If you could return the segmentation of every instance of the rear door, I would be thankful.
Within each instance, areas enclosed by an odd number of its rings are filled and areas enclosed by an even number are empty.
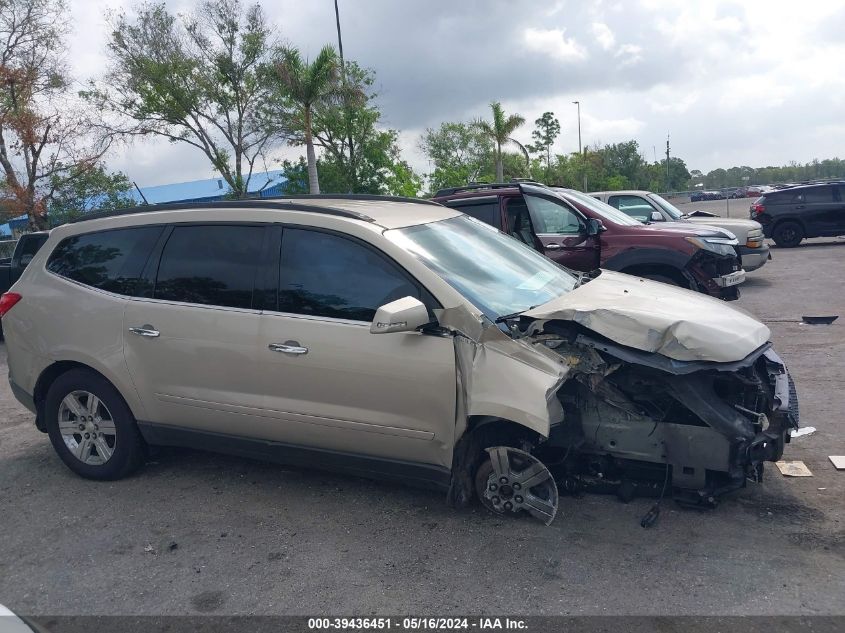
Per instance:
[[[831,214],[830,221],[830,230],[829,234],[834,235],[845,235],[845,185],[838,185],[836,188],[837,201],[836,210]]]
[[[179,224],[169,228],[161,238],[144,276],[147,291],[127,302],[124,315],[124,357],[150,422],[228,434],[261,437],[271,435],[268,422],[256,413],[263,401],[263,388],[254,355],[259,340],[260,310],[254,301],[261,295],[254,292],[265,236],[265,226],[257,224],[223,223]]]
[[[493,226],[498,229],[502,230],[502,220],[499,200],[498,196],[488,196],[480,198],[458,199],[444,203],[449,207],[482,221]]]
[[[586,219],[570,205],[544,188],[520,183],[521,198],[508,199],[506,214],[512,235],[524,217],[530,218],[530,227],[541,250],[547,257],[573,270],[590,271],[599,267],[599,243],[598,236],[588,236]]]
[[[836,218],[840,206],[834,195],[834,185],[825,185],[805,188],[796,192],[796,198],[793,203],[805,225],[807,236],[826,235],[836,231]]]

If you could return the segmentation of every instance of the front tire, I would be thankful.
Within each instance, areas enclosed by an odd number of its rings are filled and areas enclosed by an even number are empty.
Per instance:
[[[774,231],[772,236],[778,247],[789,248],[796,247],[800,244],[804,237],[804,233],[801,225],[793,221],[787,221],[778,224]]]
[[[476,493],[483,506],[493,514],[511,516],[527,514],[549,526],[554,519],[558,508],[558,490],[552,474],[545,465],[532,455],[524,451],[509,446],[498,446],[486,448],[487,456],[479,466],[474,478]]]
[[[114,386],[100,375],[90,370],[81,368],[71,370],[59,376],[49,388],[46,398],[44,411],[48,434],[56,452],[68,468],[82,477],[98,480],[113,480],[123,478],[138,468],[144,460],[144,443],[130,409]]]

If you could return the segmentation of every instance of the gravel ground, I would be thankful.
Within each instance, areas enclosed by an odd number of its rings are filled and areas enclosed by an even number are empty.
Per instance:
[[[643,530],[638,521],[653,502],[641,499],[625,505],[610,497],[563,498],[558,518],[550,528],[529,520],[499,520],[478,509],[451,511],[437,493],[185,450],[164,450],[135,477],[112,483],[89,482],[72,475],[55,456],[47,438],[35,429],[32,415],[15,402],[4,379],[0,384],[0,602],[22,614],[474,614],[845,614],[845,472],[836,472],[826,456],[845,452],[845,298],[842,282],[845,239],[828,239],[790,250],[773,248],[773,261],[749,276],[738,304],[770,323],[777,351],[788,363],[798,385],[803,423],[819,430],[790,444],[786,458],[804,460],[815,476],[790,480],[768,467],[765,482],[729,496],[715,511],[684,511],[667,502],[655,528]],[[792,322],[804,314],[843,314],[832,326],[808,326]]]

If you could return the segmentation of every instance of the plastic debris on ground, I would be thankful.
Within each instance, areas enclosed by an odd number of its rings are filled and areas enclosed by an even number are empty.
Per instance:
[[[830,461],[833,463],[834,467],[838,470],[845,470],[845,456],[829,456]]]
[[[813,476],[811,472],[802,461],[777,461],[775,464],[783,476],[792,477],[809,477]]]
[[[791,429],[789,432],[791,437],[794,438],[812,434],[816,431],[816,427],[808,426],[806,427],[802,427],[798,429]]]

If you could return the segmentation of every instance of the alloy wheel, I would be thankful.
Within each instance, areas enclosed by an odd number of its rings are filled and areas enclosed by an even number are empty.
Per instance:
[[[552,475],[545,465],[529,453],[512,447],[499,446],[486,449],[489,455],[489,462],[483,464],[477,484],[478,489],[484,484],[484,490],[478,490],[481,501],[488,509],[500,514],[517,514],[524,511],[547,525],[554,520],[558,506],[558,493],[556,484]],[[485,479],[484,474],[489,472]]]
[[[94,394],[88,391],[73,391],[63,398],[58,408],[58,427],[63,440],[70,452],[80,461],[89,465],[102,465],[109,461],[113,454],[116,446],[116,428],[111,414],[103,402]]]

